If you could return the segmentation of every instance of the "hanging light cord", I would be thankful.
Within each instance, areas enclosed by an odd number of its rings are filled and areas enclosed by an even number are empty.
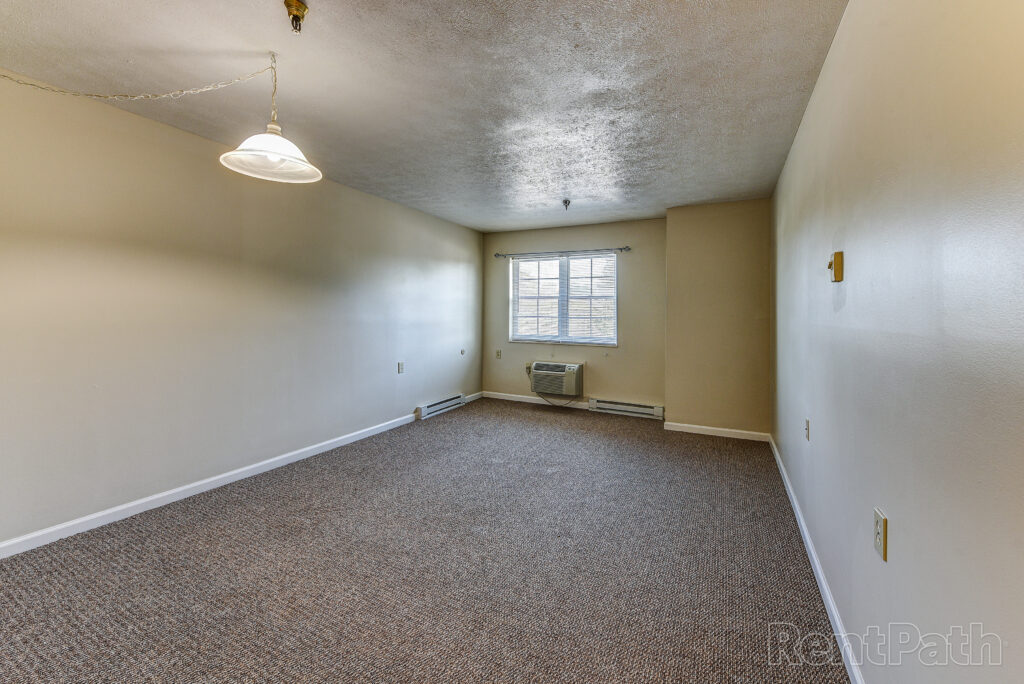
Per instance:
[[[278,112],[276,101],[276,97],[278,84],[276,65],[276,53],[272,52],[270,54],[271,60],[269,68],[272,76],[272,103],[271,122],[276,124]]]
[[[194,95],[217,90],[250,80],[270,70],[273,77],[273,97],[272,118],[275,122],[277,117],[276,96],[277,84],[276,61],[276,53],[270,52],[271,61],[269,65],[257,71],[228,80],[221,81],[193,88],[181,89],[164,93],[116,94],[100,94],[68,90],[22,80],[6,74],[0,73],[0,79],[51,93],[109,101],[125,101],[152,100],[168,98],[175,99],[188,95]]]

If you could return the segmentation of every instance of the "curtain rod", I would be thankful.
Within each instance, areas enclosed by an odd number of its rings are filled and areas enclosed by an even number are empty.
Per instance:
[[[589,254],[605,252],[630,252],[631,248],[629,245],[620,247],[582,250],[556,251],[525,253],[495,253],[494,258],[522,257],[539,257],[546,256],[580,254]]]

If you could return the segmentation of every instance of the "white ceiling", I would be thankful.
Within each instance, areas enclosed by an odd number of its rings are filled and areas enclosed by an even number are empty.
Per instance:
[[[847,0],[448,0],[308,0],[311,9],[301,36],[292,35],[282,0],[139,1],[135,0],[57,0],[36,5],[10,1],[0,6],[0,67],[70,89],[110,92],[162,91],[217,81],[261,68],[270,49],[279,53],[279,109],[284,131],[330,179],[483,231],[532,228],[662,216],[668,206],[768,196],[773,189]],[[220,91],[180,99],[117,105],[231,146],[264,127],[269,115],[269,75]],[[573,201],[568,213],[560,205],[565,196]]]

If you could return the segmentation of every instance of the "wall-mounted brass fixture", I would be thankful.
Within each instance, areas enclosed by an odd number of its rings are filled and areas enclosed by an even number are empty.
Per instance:
[[[831,270],[831,278],[832,282],[839,282],[843,281],[843,251],[839,251],[833,253],[827,267]]]
[[[284,0],[284,5],[286,6],[291,22],[293,32],[297,34],[301,32],[302,27],[302,23],[308,11],[307,5],[300,0]]]

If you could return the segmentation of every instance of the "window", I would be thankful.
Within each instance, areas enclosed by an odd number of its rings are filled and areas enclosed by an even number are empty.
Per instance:
[[[536,341],[577,344],[617,345],[617,308],[616,255],[613,251],[582,254],[556,254],[511,258],[510,317],[510,341]]]

